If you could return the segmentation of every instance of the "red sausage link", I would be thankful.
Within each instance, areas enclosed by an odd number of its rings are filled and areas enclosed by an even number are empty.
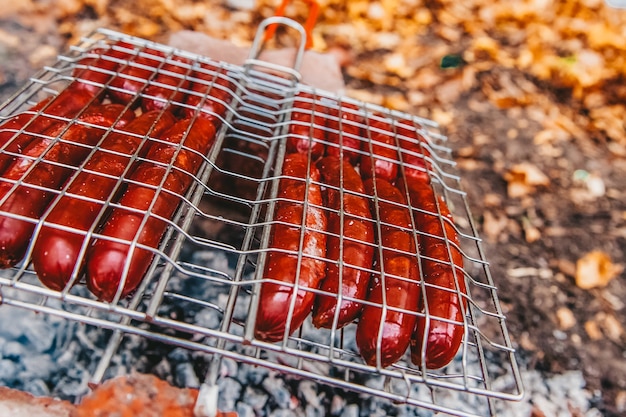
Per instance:
[[[285,158],[283,168],[283,177],[279,182],[278,199],[275,208],[274,223],[272,227],[264,274],[265,279],[275,280],[285,283],[263,282],[261,286],[255,329],[255,337],[265,341],[280,341],[285,337],[290,308],[293,304],[293,312],[289,326],[289,335],[301,325],[312,310],[315,294],[307,289],[318,287],[325,274],[326,235],[327,221],[326,215],[322,207],[322,196],[320,186],[312,182],[319,182],[320,173],[312,163],[307,170],[309,162],[307,155],[301,154],[288,154]],[[304,218],[304,229],[301,227]],[[302,258],[299,263],[299,252]],[[311,182],[307,183],[307,177]]]
[[[34,140],[36,135],[40,135],[53,126],[63,126],[67,124],[67,120],[76,117],[82,109],[90,103],[93,97],[72,89],[64,89],[56,97],[44,99],[28,111],[13,117],[0,126],[0,161],[0,172],[4,171],[11,162],[15,160],[16,156],[3,153],[20,154]],[[22,133],[17,133],[23,128]]]
[[[175,117],[169,112],[152,111],[141,115],[119,131],[112,132],[103,141],[100,148],[85,162],[84,171],[80,172],[68,187],[66,193],[56,203],[54,207],[48,214],[35,242],[32,255],[34,268],[43,284],[52,289],[61,290],[70,282],[74,271],[78,272],[87,232],[93,225],[103,205],[100,201],[108,200],[116,185],[119,177],[123,175],[131,161],[131,156],[139,150],[146,134],[157,137],[174,124]],[[61,229],[54,226],[64,226],[78,231],[77,232]]]
[[[398,161],[397,148],[391,124],[376,117],[370,117],[368,120],[369,141],[363,142],[363,150],[367,154],[362,154],[360,160],[360,171],[363,178],[380,178],[392,183],[395,181],[398,170]]]
[[[366,191],[370,194],[378,196],[378,209],[380,225],[380,233],[378,239],[382,248],[382,266],[379,259],[376,268],[380,273],[373,275],[373,282],[367,300],[377,305],[365,305],[357,326],[356,341],[362,356],[367,364],[374,366],[387,367],[401,358],[408,348],[415,325],[417,312],[420,298],[420,274],[413,234],[409,231],[412,227],[411,214],[408,208],[403,194],[386,180],[380,179],[375,180],[369,179],[364,182]],[[372,211],[376,212],[376,207],[372,207]]]
[[[194,117],[197,111],[198,117],[204,118],[213,122],[218,129],[226,115],[226,104],[230,102],[234,88],[234,84],[225,77],[225,70],[208,64],[202,64],[201,69],[193,72],[191,86],[191,92],[187,94],[185,105],[181,110],[183,117],[188,118]]]
[[[59,190],[72,171],[71,167],[79,165],[90,152],[90,148],[97,144],[103,133],[103,129],[86,125],[92,124],[106,128],[110,127],[120,117],[118,124],[123,126],[131,119],[132,113],[126,112],[121,116],[125,106],[117,105],[97,106],[89,107],[79,118],[80,123],[65,126],[53,127],[47,131],[44,136],[33,141],[24,151],[23,156],[12,163],[1,177],[12,181],[0,181],[0,211],[36,219],[42,215],[51,199],[55,196],[54,190]],[[5,268],[11,267],[20,261],[24,255],[35,226],[33,222],[3,215],[0,218],[0,267]],[[22,180],[23,184],[14,188],[14,182]],[[41,157],[41,161],[36,160]]]
[[[111,79],[109,93],[113,100],[120,103],[127,104],[132,101],[134,106],[140,105],[139,101],[135,100],[148,84],[150,80],[156,73],[159,66],[165,55],[161,52],[150,48],[146,48],[139,54],[130,58],[126,66],[122,66],[118,74]]]
[[[337,329],[355,320],[364,305],[357,300],[364,300],[368,291],[374,254],[374,231],[368,199],[363,196],[365,192],[362,180],[354,168],[347,160],[328,155],[317,163],[324,183],[330,186],[325,191],[327,205],[331,210],[328,215],[327,259],[326,275],[319,289],[348,298],[342,300],[340,305],[337,297],[317,295],[313,312],[313,324],[318,327],[332,328],[334,317],[338,314]],[[343,192],[338,191],[343,187]]]
[[[300,93],[296,97],[291,115],[291,119],[288,131],[289,136],[287,140],[287,152],[294,153],[311,154],[310,158],[314,161],[323,156],[325,148],[323,141],[325,140],[325,134],[324,127],[326,123],[326,116],[327,108],[316,101],[312,95],[308,93]]]
[[[416,330],[411,340],[412,362],[419,366],[425,362],[427,369],[437,369],[445,366],[453,359],[460,347],[464,333],[463,316],[467,304],[465,299],[461,299],[459,292],[466,294],[465,282],[463,270],[463,256],[459,249],[459,239],[449,210],[444,200],[437,198],[431,185],[425,182],[411,181],[408,187],[411,204],[416,209],[413,213],[415,221],[422,232],[419,237],[420,252],[422,256],[422,268],[426,285],[425,289],[428,306],[428,319],[424,316],[418,317]],[[424,311],[424,304],[419,309]],[[439,219],[438,212],[443,218]]]
[[[410,121],[402,121],[396,126],[400,147],[402,151],[401,155],[405,177],[413,181],[422,182],[430,182],[428,171],[432,166],[428,160],[432,155],[426,146],[427,142],[425,138],[419,133]]]
[[[130,177],[133,182],[129,184],[119,202],[121,207],[115,208],[101,231],[102,238],[97,239],[88,253],[87,266],[87,285],[98,298],[108,301],[113,301],[118,293],[123,297],[135,290],[142,280],[153,259],[153,251],[132,246],[132,242],[154,248],[158,246],[169,224],[156,216],[166,219],[172,218],[181,201],[181,195],[185,194],[202,164],[203,156],[208,153],[215,140],[215,128],[211,122],[199,118],[195,120],[186,119],[179,121],[163,134],[161,138],[166,143],[156,142],[150,147],[145,161],[140,163]],[[174,164],[170,171],[162,164]],[[106,238],[116,238],[124,242],[112,241]],[[162,185],[162,191],[156,191]]]
[[[174,106],[171,112],[176,112],[185,98],[185,90],[189,88],[190,83],[186,76],[189,70],[190,60],[179,57],[175,57],[171,61],[167,62],[160,68],[159,72],[145,89],[142,99],[142,107],[144,111],[162,110],[170,106]]]
[[[125,42],[120,41],[108,48],[97,48],[90,52],[90,55],[98,55],[96,56],[88,56],[80,60],[78,65],[74,68],[72,74],[76,79],[69,87],[92,96],[97,96],[104,92],[106,84],[118,70],[120,66],[120,61],[128,60],[131,56],[133,50],[133,46]]]
[[[351,104],[344,104],[340,107],[334,107],[330,108],[329,113],[330,117],[327,122],[328,132],[327,130],[326,139],[330,143],[326,145],[326,156],[333,156],[342,157],[349,161],[352,165],[356,165],[360,157],[359,151],[362,147],[363,135],[361,129],[363,122],[363,117],[358,114],[358,106]]]

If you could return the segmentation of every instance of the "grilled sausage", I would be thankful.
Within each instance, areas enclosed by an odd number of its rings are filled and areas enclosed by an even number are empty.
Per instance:
[[[332,156],[342,157],[348,160],[351,164],[356,166],[359,161],[362,138],[361,126],[363,123],[363,117],[358,114],[358,106],[351,104],[344,104],[340,107],[332,107],[329,111],[330,116],[327,122],[328,130],[326,134],[326,139],[328,143],[326,146],[326,156]]]
[[[291,153],[300,153],[308,155],[310,151],[310,159],[314,161],[324,154],[325,148],[324,144],[325,136],[324,128],[326,123],[326,117],[327,107],[320,105],[310,93],[300,93],[295,99],[288,130],[287,147],[287,151]]]
[[[313,324],[318,327],[332,328],[334,317],[338,314],[337,329],[355,320],[364,305],[358,300],[364,300],[368,291],[374,252],[374,231],[368,199],[363,196],[365,190],[359,174],[347,160],[328,155],[317,163],[325,186],[326,204],[330,209],[328,216],[328,226],[326,275],[319,288],[336,296],[317,295],[313,312]],[[339,303],[338,294],[345,298]]]
[[[416,330],[411,341],[411,354],[412,362],[420,367],[423,362],[428,369],[442,368],[451,361],[459,349],[464,334],[463,315],[468,303],[459,294],[466,294],[465,282],[463,270],[463,256],[460,251],[458,234],[453,224],[450,212],[444,200],[437,198],[431,185],[422,181],[410,181],[408,187],[411,204],[415,209],[412,214],[420,230],[419,241],[422,271],[426,285],[425,292],[427,308],[421,302],[420,309],[425,315],[418,316]]]
[[[93,96],[101,96],[105,91],[105,86],[112,77],[118,70],[121,62],[129,59],[133,50],[133,46],[125,42],[120,41],[108,48],[96,48],[86,57],[80,60],[78,64],[74,69],[72,73],[75,79],[70,86],[71,89]]]
[[[144,114],[132,121],[120,131],[113,132],[106,137],[97,151],[85,162],[84,171],[79,173],[45,218],[46,222],[39,231],[32,253],[33,266],[43,284],[52,289],[61,290],[71,281],[73,274],[79,272],[81,265],[81,253],[84,249],[87,232],[91,229],[103,206],[99,201],[106,201],[111,197],[119,178],[123,175],[131,161],[131,155],[140,149],[144,135],[158,136],[175,123],[174,116],[168,112],[153,111]],[[56,226],[71,228],[64,230]],[[146,153],[142,147],[142,154]]]
[[[316,184],[320,178],[320,173],[314,165],[310,164],[306,154],[290,154],[285,157],[283,168],[283,177],[280,181],[274,217],[263,278],[280,282],[267,281],[262,283],[255,326],[255,336],[262,340],[272,342],[282,340],[286,333],[291,334],[300,326],[312,310],[315,294],[308,288],[317,288],[324,277],[325,271],[326,238],[327,218],[322,206],[322,196],[320,186]],[[287,321],[291,310],[291,321]]]
[[[36,219],[40,217],[55,194],[54,190],[59,190],[72,171],[69,167],[79,165],[89,153],[91,147],[97,144],[103,133],[103,129],[86,125],[91,124],[108,128],[118,120],[119,125],[124,125],[135,115],[126,111],[120,116],[124,109],[122,105],[90,106],[79,118],[80,122],[67,126],[52,127],[42,137],[35,140],[24,150],[23,156],[12,163],[1,176],[9,181],[0,182],[0,211]],[[21,260],[24,255],[35,226],[33,222],[2,214],[0,218],[0,267],[5,268],[13,266]],[[21,180],[22,184],[15,187],[15,182]],[[42,158],[39,162],[36,158]]]
[[[361,154],[360,161],[360,169],[361,175],[365,178],[380,178],[392,183],[395,181],[398,171],[397,152],[397,148],[390,123],[370,116],[368,119],[368,133],[369,141],[363,141],[363,148],[364,154]]]
[[[113,301],[118,293],[123,297],[135,290],[142,280],[153,259],[153,251],[133,246],[137,244],[157,248],[168,226],[166,219],[172,218],[181,201],[181,195],[185,194],[193,182],[193,177],[202,165],[203,158],[209,151],[215,140],[215,128],[211,122],[199,118],[180,120],[164,133],[161,138],[164,142],[155,142],[150,148],[146,156],[146,161],[140,163],[130,177],[132,181],[119,201],[120,207],[113,209],[110,217],[106,222],[98,238],[89,250],[86,269],[88,288],[99,298],[106,301]],[[169,172],[165,164],[174,165]],[[123,241],[114,241],[109,238],[121,239]],[[157,191],[157,187],[163,187],[162,191]]]
[[[139,54],[130,58],[126,66],[121,66],[117,75],[113,77],[109,85],[109,91],[110,95],[114,101],[125,104],[132,103],[133,106],[137,106],[141,103],[137,99],[139,95],[146,87],[150,81],[157,73],[160,62],[164,57],[163,53],[154,49],[146,48]]]
[[[401,150],[402,165],[405,177],[411,181],[422,182],[430,182],[428,171],[432,167],[429,161],[431,154],[427,147],[427,141],[416,129],[410,121],[404,121],[396,125],[396,130],[398,135],[398,139]]]
[[[186,95],[185,105],[181,110],[182,116],[186,118],[193,117],[196,112],[198,117],[204,118],[213,122],[218,129],[226,115],[226,105],[231,101],[230,93],[234,90],[234,86],[228,79],[224,77],[225,70],[206,64],[202,64],[200,69],[193,71],[190,92]]]
[[[190,83],[186,75],[189,70],[189,60],[181,57],[175,57],[170,61],[165,63],[159,70],[159,72],[145,89],[142,98],[142,107],[144,111],[162,110],[171,105],[175,107],[171,111],[176,112],[185,98],[185,90],[189,88]]]
[[[409,231],[412,227],[411,214],[408,208],[403,194],[386,180],[380,179],[369,179],[364,182],[367,193],[378,196],[377,208],[373,206],[372,211],[377,212],[380,223],[379,241],[381,250],[376,268],[378,273],[374,274],[367,300],[373,304],[364,306],[356,331],[356,341],[361,355],[367,364],[374,366],[387,367],[401,358],[409,346],[411,336],[415,328],[416,316],[420,298],[420,274],[413,234]]]
[[[65,89],[53,98],[47,98],[41,101],[28,111],[15,116],[8,120],[0,126],[0,161],[0,173],[4,171],[10,163],[17,158],[16,154],[20,154],[34,140],[36,135],[40,135],[45,131],[53,126],[62,126],[67,124],[67,120],[76,117],[82,109],[92,101],[92,97],[73,89]]]

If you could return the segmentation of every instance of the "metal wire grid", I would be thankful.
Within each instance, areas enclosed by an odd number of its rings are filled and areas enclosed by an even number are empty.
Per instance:
[[[118,297],[111,303],[100,302],[86,290],[79,275],[63,291],[53,291],[40,284],[28,259],[15,267],[0,272],[0,287],[3,303],[74,320],[113,331],[110,341],[92,378],[95,383],[104,378],[111,361],[126,335],[136,335],[214,355],[205,383],[212,385],[217,381],[220,359],[226,357],[366,394],[379,396],[393,401],[458,415],[473,415],[478,403],[485,403],[493,416],[496,412],[495,399],[514,400],[522,398],[521,380],[492,277],[446,140],[431,121],[310,88],[299,83],[295,72],[269,66],[271,71],[264,71],[262,61],[241,68],[107,30],[99,30],[39,73],[0,109],[1,120],[31,106],[43,97],[55,94],[77,78],[70,73],[83,63],[80,59],[122,41],[132,46],[138,56],[153,51],[161,51],[156,71],[143,81],[145,89],[166,64],[185,66],[177,87],[159,85],[169,91],[198,94],[182,86],[185,79],[205,83],[208,91],[204,100],[217,100],[226,111],[218,115],[221,125],[216,142],[176,214],[159,249],[151,249],[156,255],[146,278],[130,300]],[[344,140],[342,111],[363,116],[362,136],[355,139],[367,142],[375,128],[371,121],[387,123],[395,141],[399,159],[405,159],[399,140],[416,140],[399,132],[410,132],[425,139],[420,144],[427,172],[437,195],[442,195],[453,212],[464,258],[468,308],[464,319],[465,339],[454,363],[440,371],[418,369],[407,359],[383,370],[363,364],[354,343],[354,324],[342,329],[314,330],[309,319],[294,334],[278,343],[266,343],[254,338],[252,330],[275,199],[287,137],[298,119],[297,112],[314,116],[310,132],[334,133]],[[220,319],[201,323],[170,315],[173,305],[195,316],[214,311]],[[197,253],[224,254],[229,264],[218,267],[203,264]],[[511,376],[512,383],[505,389],[491,386],[502,370]],[[467,407],[446,406],[449,395],[463,398]],[[363,383],[366,375],[374,375],[385,382],[378,387]],[[339,117],[339,131],[328,128],[324,121]],[[334,107],[341,110],[337,117],[322,110]],[[366,145],[357,151],[364,157],[371,157]],[[207,76],[201,81],[192,74],[199,69]],[[490,363],[499,363],[499,371],[490,370]],[[41,227],[42,219],[27,219]],[[71,167],[77,176],[83,166]],[[117,203],[108,199],[106,206],[115,207]],[[314,137],[328,147],[334,144]],[[186,107],[183,102],[172,102],[175,106]],[[206,225],[218,231],[206,233]],[[87,233],[99,238],[94,228]],[[119,188],[129,181],[120,178]],[[122,61],[120,65],[133,65],[132,61]],[[51,190],[61,196],[65,190]],[[414,227],[414,236],[422,232]],[[301,109],[309,105],[314,111]]]

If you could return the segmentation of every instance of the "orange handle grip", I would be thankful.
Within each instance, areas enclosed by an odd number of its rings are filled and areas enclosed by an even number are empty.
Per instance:
[[[320,7],[316,0],[304,0],[310,7],[308,16],[304,26],[306,37],[305,49],[310,49],[313,44],[312,30],[316,23]],[[280,17],[285,16],[285,10],[290,0],[283,0],[276,10],[275,15]],[[276,25],[274,24],[269,26],[266,32],[264,41],[267,41],[274,36],[276,29]]]

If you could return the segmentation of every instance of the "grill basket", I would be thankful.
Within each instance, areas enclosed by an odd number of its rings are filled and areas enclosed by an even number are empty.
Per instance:
[[[212,408],[222,358],[259,366],[366,395],[378,396],[398,403],[459,415],[474,415],[476,409],[487,407],[494,416],[497,411],[497,400],[519,400],[524,390],[498,296],[446,138],[433,121],[312,88],[300,83],[298,69],[303,48],[299,49],[293,68],[276,67],[255,58],[260,46],[256,40],[249,60],[241,67],[111,31],[97,30],[37,74],[0,108],[0,122],[28,109],[47,96],[55,96],[78,77],[75,71],[85,65],[83,58],[95,56],[121,41],[133,47],[136,56],[161,51],[150,77],[142,81],[148,87],[167,64],[180,67],[177,85],[162,86],[173,95],[179,91],[191,94],[181,86],[202,66],[208,94],[203,100],[218,100],[224,106],[216,141],[193,180],[157,249],[149,248],[155,255],[145,280],[129,299],[117,295],[111,303],[97,300],[86,288],[83,277],[77,272],[74,283],[57,292],[40,284],[31,262],[32,242],[22,262],[0,272],[1,303],[92,325],[111,333],[108,345],[91,380],[96,384],[107,377],[107,369],[125,337],[133,335],[211,355],[212,359],[199,401]],[[290,127],[298,123],[298,111],[312,116],[311,141],[323,140],[312,136],[316,129],[342,137],[342,130],[333,130],[323,121],[332,117],[315,110],[332,107],[353,109],[365,121],[360,128],[370,136],[379,122],[385,123],[397,144],[402,132],[410,131],[422,137],[421,147],[428,175],[436,194],[443,197],[452,212],[463,255],[467,295],[460,294],[467,302],[463,343],[453,362],[442,370],[427,370],[411,364],[408,356],[388,368],[365,365],[355,345],[355,323],[340,329],[314,329],[309,318],[290,336],[275,344],[255,339],[253,330],[278,185]],[[40,217],[22,219],[35,225],[34,242],[50,208]],[[55,194],[50,207],[67,191],[67,186],[49,191]],[[292,25],[286,18],[264,22],[259,31],[276,22]],[[450,397],[461,398],[463,407],[448,407]],[[99,202],[112,209],[118,205],[113,198]],[[363,383],[371,375],[377,375],[381,384]],[[70,167],[73,177],[86,168],[82,165]],[[136,65],[130,60],[120,62],[120,67]],[[172,315],[172,305],[185,314]],[[371,158],[366,146],[360,153]],[[14,189],[23,183],[19,180],[12,182]],[[98,229],[87,232],[98,238]],[[0,209],[0,216],[14,216]],[[129,182],[120,178],[120,187]],[[405,151],[398,147],[400,158]]]

